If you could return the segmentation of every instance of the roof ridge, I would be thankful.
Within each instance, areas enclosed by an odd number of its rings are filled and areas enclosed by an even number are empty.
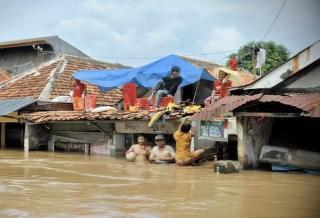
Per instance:
[[[58,61],[61,57],[62,56],[58,56],[46,62],[42,63],[41,64],[30,69],[20,74],[13,76],[11,79],[4,83],[0,85],[0,88],[2,88],[9,84],[16,82],[16,81],[25,77],[31,74],[36,73],[43,68],[49,66],[54,63]]]
[[[15,44],[21,42],[35,41],[40,40],[48,40],[46,39],[56,37],[60,38],[56,35],[53,35],[49,36],[45,36],[41,37],[29,38],[22,39],[12,40],[4,41],[0,42],[0,45]]]
[[[52,90],[53,85],[58,77],[64,70],[68,62],[67,57],[66,59],[65,55],[62,55],[61,59],[60,59],[58,64],[57,65],[51,72],[49,78],[50,76],[50,78],[46,85],[42,90],[42,91],[38,97],[39,100],[45,100],[49,99],[50,94]]]
[[[100,61],[93,58],[89,56],[90,57],[82,57],[71,54],[64,54],[68,60],[68,58],[70,58],[81,59],[87,61],[91,63],[96,63],[102,66],[109,65],[113,65],[121,67],[128,67],[130,66],[126,66],[119,63],[115,63]]]

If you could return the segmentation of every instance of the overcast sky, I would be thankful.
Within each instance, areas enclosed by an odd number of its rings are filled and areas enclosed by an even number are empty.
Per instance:
[[[116,62],[134,66],[145,64],[164,56],[171,54],[188,55],[195,58],[208,60],[220,64],[224,62],[226,57],[230,52],[219,53],[219,52],[236,50],[242,45],[252,40],[257,41],[261,40],[272,22],[282,4],[282,0],[236,0],[232,1],[204,0],[56,0],[52,1],[38,0],[0,0],[0,26],[1,30],[0,41],[4,41],[53,35],[57,35],[90,56],[102,61]],[[286,4],[276,22],[265,40],[272,40],[285,46],[289,49],[292,55],[296,53],[320,39],[320,0],[287,0]]]

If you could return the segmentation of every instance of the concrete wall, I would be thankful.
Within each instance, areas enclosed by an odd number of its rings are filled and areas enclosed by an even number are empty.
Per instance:
[[[50,137],[50,131],[46,126],[42,125],[31,125],[25,124],[28,125],[28,131],[25,131],[25,144],[26,142],[30,145],[28,145],[28,150],[47,150]]]
[[[41,38],[49,43],[45,44],[39,45],[44,51],[39,56],[37,52],[32,46],[28,46],[12,48],[0,49],[0,68],[5,69],[14,75],[19,74],[34,67],[51,59],[62,54],[68,54],[81,57],[89,57],[79,50],[60,38],[56,36],[51,36]]]
[[[0,52],[0,68],[6,69],[8,71],[13,75],[15,75],[30,69],[39,64],[49,60],[55,56],[56,55],[50,54],[45,54],[41,57],[43,58],[38,58],[37,51],[32,48],[32,46],[28,46],[26,47],[22,47],[5,49],[1,49]],[[45,50],[52,51],[52,47],[49,45],[39,45]]]
[[[44,39],[51,45],[52,45],[55,55],[68,54],[81,57],[90,57],[78,49],[62,39],[57,36],[53,36],[49,37],[45,37]]]
[[[113,124],[100,122],[95,124],[92,122],[87,122],[77,123],[70,122],[66,123],[60,123],[50,124],[50,139],[49,143],[48,150],[53,151],[79,152],[83,153],[101,155],[111,155],[113,151],[112,143],[113,131]]]

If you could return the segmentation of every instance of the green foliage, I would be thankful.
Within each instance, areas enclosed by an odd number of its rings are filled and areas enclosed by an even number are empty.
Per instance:
[[[262,48],[266,50],[266,61],[261,70],[262,71],[262,75],[272,70],[283,63],[287,60],[289,56],[289,52],[287,48],[282,45],[278,45],[274,42],[273,41],[265,42],[256,42],[252,41],[243,46],[239,49],[237,53],[234,53],[230,55],[230,57],[234,55],[238,57],[242,62],[242,67],[247,70],[251,72],[254,72],[252,60],[253,50],[255,46],[259,48]],[[256,69],[256,74],[259,74],[259,69]]]

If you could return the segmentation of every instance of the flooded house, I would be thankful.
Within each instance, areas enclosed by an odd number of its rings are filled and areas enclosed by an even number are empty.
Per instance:
[[[159,111],[145,108],[138,108],[138,110],[132,111],[124,110],[113,107],[120,101],[124,99],[121,91],[119,98],[113,101],[97,102],[97,105],[108,105],[110,107],[103,111],[99,111],[100,107],[89,111],[52,111],[28,113],[21,116],[21,119],[32,125],[28,125],[28,132],[37,132],[32,130],[35,125],[45,126],[48,130],[46,134],[50,134],[50,139],[48,142],[48,150],[55,151],[61,150],[72,151],[79,151],[92,154],[109,154],[117,152],[122,152],[134,143],[138,134],[145,134],[150,144],[153,144],[154,135],[160,132],[165,134],[168,144],[174,144],[172,134],[177,130],[180,124],[180,118],[191,111],[184,112],[182,107],[177,111],[170,111],[155,125],[151,128],[147,126],[152,116]],[[101,82],[109,84],[104,87],[117,89],[119,84],[123,85],[124,81],[120,81],[118,85],[116,79],[124,80],[113,70],[111,73],[103,70],[103,72],[98,72],[99,75],[105,73],[110,77],[114,72],[114,79],[106,80],[104,76]],[[77,74],[73,76],[98,88],[90,79],[90,74],[96,83],[97,77],[94,71],[82,67],[81,73],[85,78],[80,77]],[[185,90],[180,90],[176,95],[176,101],[184,100],[180,93]],[[203,70],[199,68],[196,75],[202,78]],[[24,142],[27,142],[36,137],[29,134],[29,138]],[[109,97],[117,92],[108,92]],[[29,149],[34,149],[34,147],[29,142]],[[102,93],[96,93],[97,98]],[[125,70],[119,68],[119,72]],[[194,83],[200,83],[196,79]],[[60,92],[58,96],[64,94]],[[209,73],[203,75],[209,76]],[[98,70],[103,68],[95,68]],[[201,91],[197,94],[201,95]],[[28,147],[27,143],[24,147]],[[139,74],[141,77],[141,70]],[[191,71],[186,73],[192,73]]]
[[[71,79],[74,72],[80,69],[117,69],[123,65],[106,63],[87,58],[69,55],[60,55],[38,66],[13,77],[0,85],[0,100],[6,102],[0,105],[2,118],[13,113],[17,116],[24,112],[46,111],[43,113],[48,113],[48,111],[73,111],[71,101],[69,96]],[[41,146],[47,144],[45,140],[48,140],[50,131],[54,130],[67,132],[71,129],[81,132],[88,128],[87,125],[78,125],[77,123],[65,125],[61,125],[53,129],[48,126],[42,125],[30,125],[19,120],[14,120],[2,119],[1,124],[1,135],[2,145],[14,148],[24,148],[27,150],[48,149]],[[95,86],[91,85],[87,85],[87,93],[97,95],[96,103],[100,105],[114,105],[122,99],[122,91],[118,89],[114,89],[107,92],[102,92]],[[20,137],[24,137],[23,141]],[[11,134],[12,131],[16,134]],[[63,100],[61,103],[61,96]]]
[[[294,56],[277,68],[249,85],[238,88],[231,91],[232,95],[220,100],[198,114],[197,115],[199,119],[207,119],[214,116],[221,116],[225,113],[232,111],[236,118],[237,138],[237,149],[238,159],[244,168],[258,168],[263,166],[262,162],[300,168],[320,169],[319,146],[320,139],[317,133],[320,127],[320,40]]]
[[[174,144],[172,133],[179,128],[181,116],[191,116],[194,112],[184,112],[183,108],[177,111],[170,112],[153,127],[149,129],[148,124],[152,116],[157,111],[150,111],[143,109],[134,112],[119,110],[119,106],[123,100],[123,91],[117,87],[105,92],[101,91],[96,84],[87,83],[87,95],[96,95],[96,106],[107,106],[107,110],[98,112],[90,111],[73,111],[69,96],[70,86],[70,80],[73,74],[78,71],[95,70],[123,69],[123,65],[100,62],[89,58],[67,55],[61,55],[25,72],[15,76],[10,80],[0,86],[0,99],[24,101],[29,98],[33,99],[28,104],[28,100],[18,107],[12,107],[10,112],[14,112],[17,119],[13,123],[2,122],[2,130],[3,146],[19,148],[23,148],[27,151],[32,150],[66,151],[105,155],[124,151],[135,141],[138,134],[145,134],[149,144],[153,143],[154,135],[160,132],[165,134],[168,144]],[[196,80],[195,82],[181,88],[177,92],[175,96],[175,102],[192,101],[199,104],[212,92],[212,82]],[[215,64],[193,59],[186,60],[199,68],[205,67],[210,74],[215,77],[213,70],[216,66]],[[214,144],[197,138],[193,142],[193,147],[210,147]],[[9,131],[14,131],[18,133],[13,140]],[[7,114],[0,114],[7,117]]]

